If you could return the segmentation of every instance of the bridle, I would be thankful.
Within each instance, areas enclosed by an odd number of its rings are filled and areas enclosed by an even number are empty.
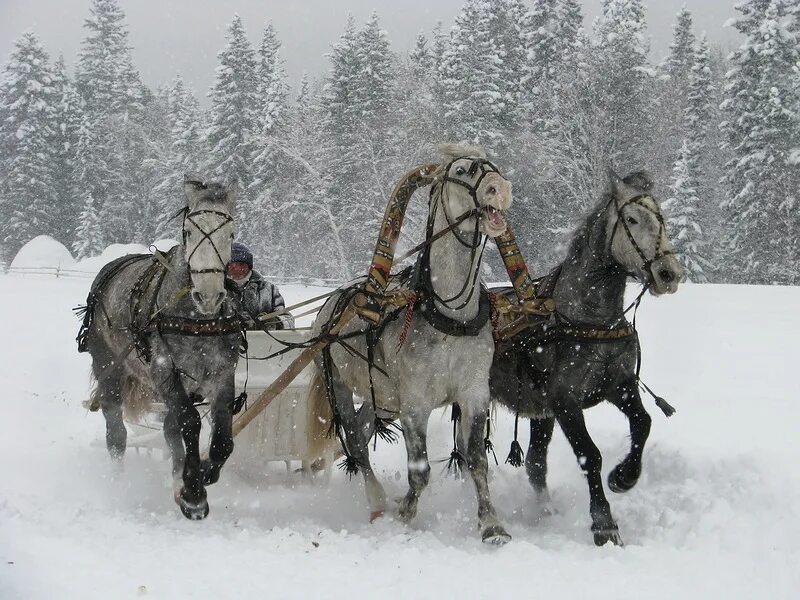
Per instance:
[[[444,176],[438,185],[442,186],[438,199],[434,198],[437,185],[431,187],[429,198],[429,214],[426,229],[426,239],[430,239],[434,236],[433,231],[435,217],[439,203],[441,203],[444,216],[448,225],[447,229],[451,231],[458,242],[470,250],[470,258],[471,264],[476,264],[475,257],[479,247],[482,256],[486,243],[486,239],[481,240],[479,220],[476,219],[471,241],[466,241],[462,238],[458,228],[459,224],[473,216],[477,217],[482,209],[477,197],[477,192],[484,178],[490,173],[496,173],[502,177],[499,170],[492,162],[486,159],[462,156],[451,160],[444,169]],[[473,202],[474,207],[456,218],[452,218],[449,213],[444,198],[447,183],[454,183],[466,188]],[[429,293],[439,302],[452,310],[459,310],[467,306],[473,295],[480,268],[476,266],[474,273],[466,278],[462,287],[452,298],[442,298],[429,286]],[[449,176],[450,169],[455,162],[460,160],[468,160],[472,162],[466,172],[471,178],[480,171],[478,178],[473,184]],[[473,287],[466,299],[457,306],[453,307],[449,303],[462,295],[471,283]],[[429,245],[423,254],[423,259],[429,263]]]
[[[647,198],[653,198],[648,194],[644,193],[635,196],[629,199],[620,205],[618,198],[614,195],[612,199],[614,204],[617,215],[617,220],[614,225],[610,238],[609,244],[613,246],[613,241],[619,224],[622,223],[623,229],[629,241],[641,259],[643,272],[652,274],[651,268],[653,263],[663,257],[672,254],[672,250],[661,250],[661,241],[666,233],[666,226],[661,212],[653,209],[643,202]],[[659,228],[657,236],[657,244],[653,257],[648,259],[645,253],[637,242],[624,218],[623,209],[631,204],[636,204],[643,208],[654,215],[659,224]]]
[[[188,207],[182,209],[184,214],[183,235],[182,233],[184,251],[186,248],[188,233],[186,227],[187,221],[193,225],[200,233],[203,237],[195,246],[186,258],[190,274],[219,273],[225,273],[226,263],[214,242],[211,236],[233,220],[230,214],[221,211],[210,209],[203,209],[190,212]],[[211,245],[222,267],[216,268],[195,269],[191,268],[191,260],[194,254],[206,240]],[[192,218],[202,214],[211,214],[216,215],[222,218],[221,222],[210,231],[206,231]]]
[[[452,230],[459,243],[472,250],[480,244],[479,222],[476,223],[471,242],[465,241],[457,228],[458,222],[479,214],[482,209],[477,198],[477,192],[484,178],[490,173],[496,173],[502,177],[498,168],[490,161],[486,159],[461,156],[450,161],[445,168],[440,199],[447,224]],[[443,197],[445,193],[445,183],[454,183],[466,188],[473,202],[474,208],[456,219],[451,218],[447,209],[447,205],[444,201]],[[466,173],[472,178],[480,169],[480,174],[474,184],[449,176],[450,169],[455,162],[460,160],[468,160],[472,162]],[[434,205],[429,213],[428,230],[428,237],[432,236],[432,231],[437,205]],[[431,190],[431,199],[433,199],[435,185]]]

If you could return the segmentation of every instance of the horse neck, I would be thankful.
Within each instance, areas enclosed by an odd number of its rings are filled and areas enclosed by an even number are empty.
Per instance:
[[[606,243],[606,211],[602,209],[591,223],[587,223],[572,241],[567,257],[562,264],[562,268],[553,294],[558,312],[571,321],[609,327],[622,322],[624,318],[623,309],[625,286],[627,275],[614,260]]]
[[[185,250],[183,246],[179,246],[172,252],[164,253],[170,267],[164,277],[161,289],[161,295],[167,294],[171,295],[180,289],[191,285],[188,263],[186,259]]]
[[[430,261],[430,275],[431,287],[438,297],[449,300],[448,304],[453,307],[459,307],[469,298],[468,302],[461,308],[451,308],[437,301],[436,306],[441,313],[451,318],[463,321],[469,320],[477,316],[479,308],[480,277],[475,277],[476,270],[480,268],[481,256],[481,247],[476,248],[473,252],[458,241],[455,233],[451,231],[441,237],[431,244],[429,253]],[[434,234],[449,227],[441,204],[436,212],[433,230]],[[467,237],[472,238],[472,232]]]

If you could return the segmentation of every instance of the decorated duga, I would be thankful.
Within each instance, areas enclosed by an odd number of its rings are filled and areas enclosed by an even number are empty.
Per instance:
[[[494,402],[515,413],[514,437],[507,463],[524,466],[540,502],[547,507],[547,449],[557,420],[587,476],[594,542],[622,544],[600,477],[602,458],[585,427],[582,410],[606,399],[620,408],[630,421],[631,453],[609,474],[608,487],[616,493],[630,490],[639,478],[650,421],[639,395],[641,355],[634,314],[645,290],[655,295],[675,292],[683,274],[671,250],[662,213],[647,173],[636,172],[620,177],[609,170],[607,191],[574,236],[565,260],[543,278],[532,279],[508,221],[513,185],[480,147],[450,144],[439,147],[440,161],[413,168],[403,175],[390,196],[367,274],[319,297],[257,317],[252,332],[224,281],[233,239],[235,193],[222,184],[195,177],[185,179],[181,244],[168,252],[126,256],[107,265],[94,280],[85,308],[77,345],[91,354],[95,387],[87,405],[106,417],[108,450],[113,459],[122,460],[126,446],[125,415],[147,412],[154,401],[164,407],[163,432],[173,463],[175,499],[186,518],[203,519],[209,512],[205,487],[216,482],[238,436],[255,421],[286,418],[285,411],[266,410],[305,372],[308,381],[302,408],[296,400],[286,404],[310,416],[302,429],[311,452],[320,447],[317,463],[330,463],[336,453],[347,475],[363,474],[370,521],[389,511],[385,490],[371,465],[369,445],[372,440],[396,441],[402,435],[406,446],[408,489],[397,510],[401,521],[413,520],[431,472],[425,431],[432,411],[452,406],[453,448],[447,466],[472,477],[477,495],[479,533],[484,542],[501,546],[512,538],[491,504],[488,473],[493,450],[490,414]],[[406,211],[417,189],[428,188],[425,239],[405,255],[394,257]],[[290,311],[323,299],[311,331],[283,338],[258,330]],[[282,370],[248,403],[246,390],[237,395],[233,378],[239,362],[249,376],[272,361],[284,360]],[[481,279],[481,268],[489,239],[498,248],[511,285],[489,289]],[[271,353],[251,362],[247,340],[269,334]],[[208,404],[211,427],[209,448],[201,448],[199,404]],[[631,276],[643,284],[635,303],[624,307],[625,281]],[[520,417],[530,419],[530,444],[525,458],[517,438]],[[657,405],[669,416],[675,409],[655,395]],[[406,259],[414,259],[404,269],[392,270]]]

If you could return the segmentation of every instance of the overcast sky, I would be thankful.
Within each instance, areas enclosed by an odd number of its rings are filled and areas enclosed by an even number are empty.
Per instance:
[[[314,76],[324,74],[329,66],[325,55],[343,30],[348,11],[362,24],[376,10],[395,50],[406,51],[413,45],[417,32],[423,30],[428,33],[439,18],[448,29],[464,0],[119,0],[127,18],[136,63],[146,83],[153,87],[169,82],[179,72],[195,89],[202,100],[213,81],[217,53],[224,45],[224,35],[234,13],[239,14],[252,42],[257,44],[265,23],[272,21],[283,44],[283,53],[290,82],[296,83],[305,71]],[[85,32],[81,27],[88,16],[89,0],[0,0],[0,59],[5,63],[16,38],[25,30],[32,30],[40,37],[53,58],[62,52],[68,64],[73,66]],[[711,41],[730,47],[736,39],[736,31],[722,26],[735,13],[733,6],[742,0],[649,0],[647,17],[652,39],[653,59],[657,62],[664,56],[669,44],[674,16],[683,3],[693,12],[697,32],[706,30]],[[583,0],[588,27],[599,11],[601,0]]]

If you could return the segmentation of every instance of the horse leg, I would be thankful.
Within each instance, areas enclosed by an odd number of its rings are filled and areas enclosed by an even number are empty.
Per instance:
[[[208,515],[209,509],[205,490],[203,486],[199,452],[199,438],[201,427],[201,418],[185,390],[178,374],[170,369],[165,378],[156,361],[152,361],[155,366],[154,381],[164,381],[159,391],[168,408],[168,413],[165,422],[165,437],[172,451],[173,457],[173,476],[181,472],[182,486],[176,493],[176,501],[185,517],[192,520],[200,520]],[[180,433],[183,443],[183,449],[179,451],[176,430]]]
[[[628,491],[635,486],[640,476],[643,451],[650,432],[651,418],[644,408],[636,384],[632,383],[619,389],[619,396],[611,400],[623,413],[629,420],[631,443],[629,454],[608,474],[608,486],[614,493],[622,493]]]
[[[180,426],[178,420],[177,412],[173,407],[169,406],[163,422],[163,431],[166,442],[171,453],[173,466],[172,472],[174,485],[176,490],[176,502],[178,502],[178,494],[180,490],[178,483],[182,477],[185,454]]]
[[[232,434],[232,421],[231,404],[235,394],[233,378],[231,376],[212,401],[213,419],[213,428],[210,442],[209,457],[201,462],[201,469],[204,485],[211,485],[218,481],[222,467],[233,451],[234,444]]]
[[[401,420],[407,453],[407,473],[409,489],[406,495],[400,502],[399,512],[400,518],[407,522],[416,515],[420,495],[429,482],[430,472],[430,466],[427,453],[426,437],[427,433],[427,418],[418,412],[405,411],[401,416]]]
[[[527,475],[537,497],[537,502],[542,510],[542,514],[548,515],[553,513],[550,507],[550,497],[546,482],[547,470],[547,450],[552,437],[555,420],[554,416],[540,419],[530,419],[530,438],[528,450],[525,459],[525,464]]]
[[[386,509],[386,495],[383,487],[378,480],[372,468],[369,456],[368,438],[366,438],[364,428],[355,410],[352,392],[344,386],[335,372],[334,377],[334,390],[337,409],[345,439],[347,453],[352,457],[363,474],[365,483],[365,487],[370,513],[370,521],[373,521],[383,515]]]
[[[580,466],[587,478],[590,496],[590,513],[592,520],[592,529],[595,544],[601,546],[610,541],[616,545],[622,545],[617,524],[613,518],[610,507],[604,492],[601,475],[602,463],[602,456],[587,431],[581,406],[576,404],[568,399],[564,401],[562,395],[562,400],[556,403],[556,417],[576,456]]]
[[[114,461],[121,461],[126,450],[127,432],[123,419],[122,377],[120,375],[120,368],[108,367],[106,371],[98,377],[97,382],[96,396],[102,410],[106,423],[106,443],[109,454]]]
[[[487,413],[485,408],[474,409],[468,402],[461,405],[461,424],[462,434],[466,441],[466,459],[467,467],[474,482],[477,491],[479,525],[483,542],[498,545],[502,545],[510,541],[511,537],[497,519],[495,510],[491,502],[487,478],[488,472],[488,460],[484,444]]]

